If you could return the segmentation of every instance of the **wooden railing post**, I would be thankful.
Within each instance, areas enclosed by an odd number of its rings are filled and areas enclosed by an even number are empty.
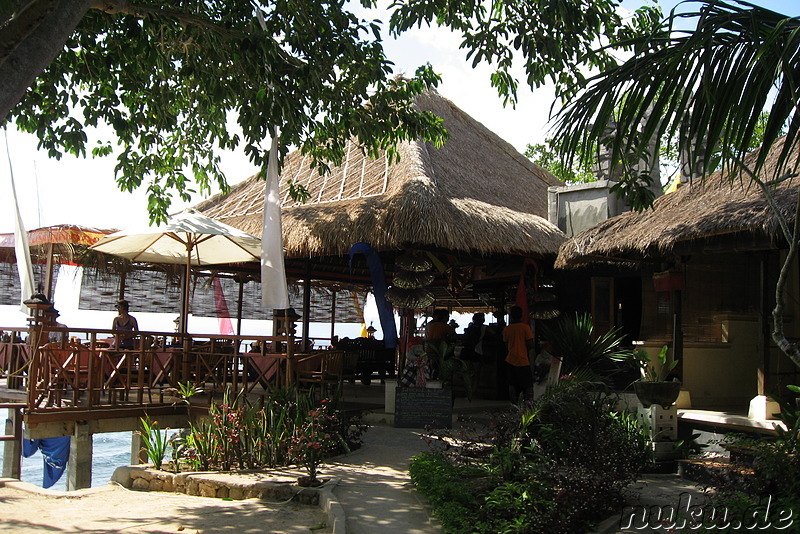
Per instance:
[[[286,387],[287,389],[293,386],[294,382],[295,367],[294,356],[294,343],[295,337],[287,332],[285,336],[287,348],[287,356]]]

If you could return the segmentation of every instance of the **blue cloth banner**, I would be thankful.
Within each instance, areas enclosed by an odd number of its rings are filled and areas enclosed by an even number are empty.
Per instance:
[[[397,345],[397,332],[394,317],[394,311],[391,303],[385,296],[387,289],[387,285],[381,261],[379,257],[370,244],[364,242],[360,242],[353,245],[350,250],[350,266],[352,270],[352,262],[355,255],[360,253],[364,255],[370,270],[373,285],[373,289],[377,307],[381,326],[384,336],[384,346],[387,348],[395,348]]]
[[[69,456],[70,446],[70,436],[63,437],[46,438],[31,440],[23,440],[23,454],[26,458],[31,456],[37,452],[37,450],[41,450],[43,457],[43,488],[49,488],[55,484],[60,478],[65,470]]]

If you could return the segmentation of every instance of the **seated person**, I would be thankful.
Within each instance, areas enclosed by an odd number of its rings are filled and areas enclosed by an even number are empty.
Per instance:
[[[425,337],[427,341],[452,341],[455,335],[455,329],[448,323],[449,313],[446,309],[436,309],[433,313],[432,320],[427,324]]]
[[[118,312],[118,316],[114,318],[112,325],[112,330],[119,331],[123,331],[126,333],[118,333],[119,345],[119,349],[134,349],[134,333],[139,331],[137,320],[129,314],[129,304],[127,300],[122,299],[117,301],[115,306]]]

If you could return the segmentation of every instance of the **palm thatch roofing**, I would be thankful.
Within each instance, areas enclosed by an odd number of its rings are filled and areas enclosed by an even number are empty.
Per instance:
[[[32,262],[37,263],[46,263],[50,245],[57,263],[72,263],[78,261],[84,249],[115,230],[102,229],[66,224],[64,225],[54,225],[35,229],[28,232],[28,241],[31,248]],[[10,263],[17,262],[14,250],[15,244],[15,233],[0,234],[0,261]]]
[[[567,237],[547,220],[547,188],[563,183],[518,153],[513,147],[437,93],[430,92],[418,98],[417,105],[441,117],[450,135],[444,147],[439,150],[421,141],[404,143],[399,148],[401,161],[389,166],[386,158],[371,159],[353,142],[349,142],[344,163],[322,176],[298,150],[285,157],[281,175],[282,217],[285,254],[288,259],[346,255],[353,244],[364,241],[379,251],[427,248],[483,254],[554,255]],[[264,181],[254,176],[231,188],[227,195],[217,195],[195,207],[204,214],[257,236],[261,234],[264,193]],[[306,187],[312,195],[304,205],[293,201],[288,194],[288,180]]]
[[[628,212],[602,222],[576,235],[562,245],[555,263],[556,268],[575,268],[599,262],[622,263],[633,263],[651,260],[658,261],[689,251],[723,251],[769,249],[781,246],[783,239],[778,220],[761,189],[745,175],[716,171],[704,179],[694,181],[679,188],[676,192],[662,196],[655,201],[652,208],[641,212]],[[796,219],[799,179],[795,176],[780,182],[772,188],[777,207],[790,223]],[[797,175],[800,168],[799,151],[795,150],[794,157],[781,170],[777,166],[777,159],[783,144],[778,142],[770,150],[766,164],[760,174],[760,179],[765,182],[784,176]],[[744,163],[752,162],[756,156],[755,152],[749,155]]]

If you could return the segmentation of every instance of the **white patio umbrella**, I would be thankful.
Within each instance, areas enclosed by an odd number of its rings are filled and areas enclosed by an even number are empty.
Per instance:
[[[93,250],[126,258],[133,261],[151,263],[185,264],[186,268],[182,298],[179,332],[186,333],[187,323],[191,269],[192,265],[199,266],[228,263],[251,262],[261,262],[261,239],[201,214],[191,208],[181,213],[170,217],[166,223],[155,227],[145,227],[120,231],[106,236],[90,247]]]

